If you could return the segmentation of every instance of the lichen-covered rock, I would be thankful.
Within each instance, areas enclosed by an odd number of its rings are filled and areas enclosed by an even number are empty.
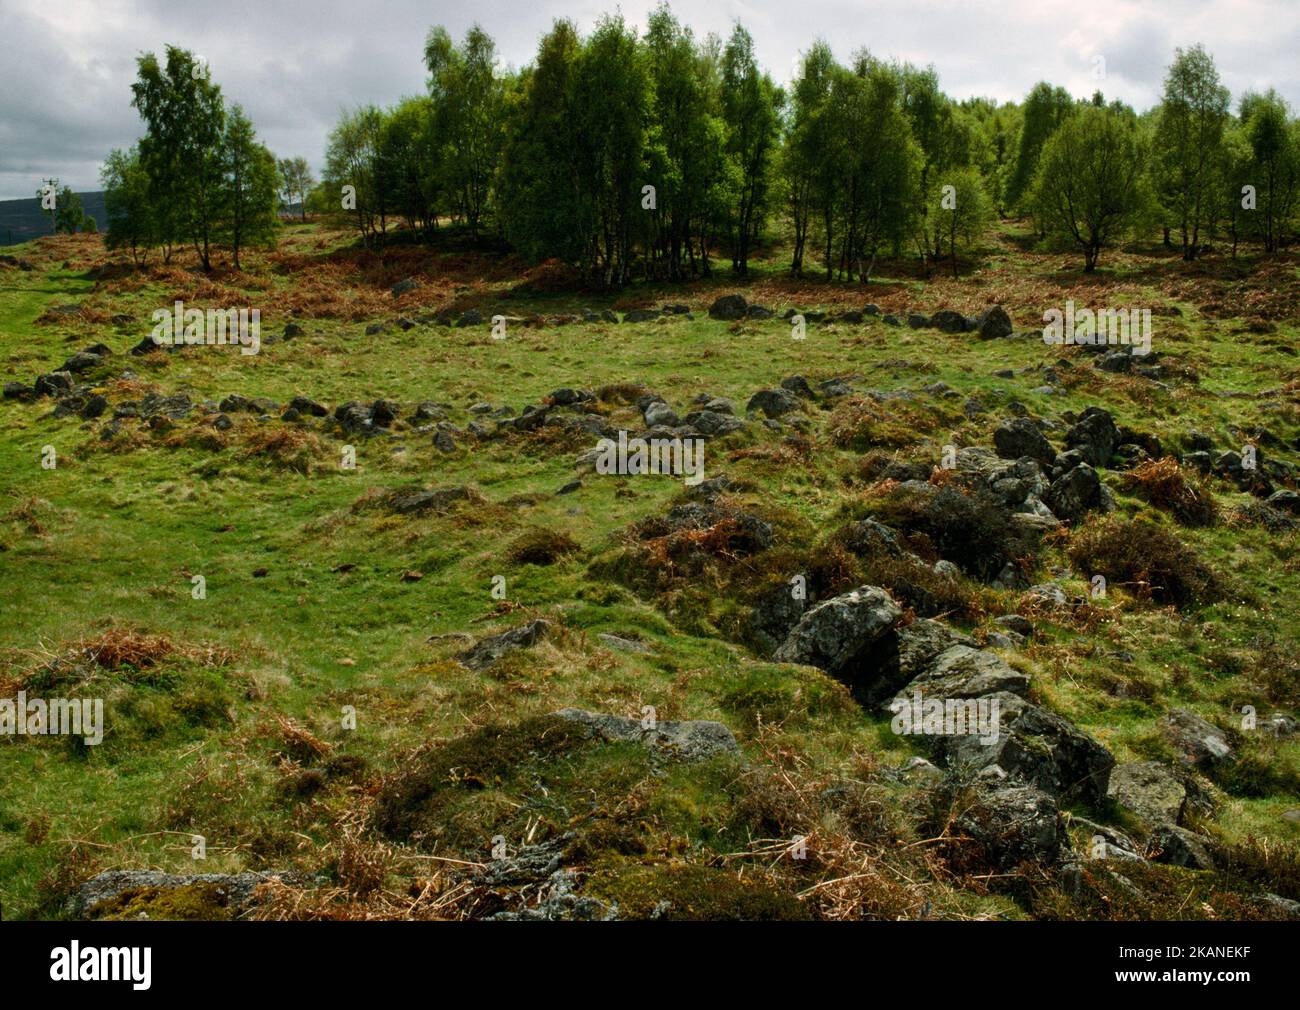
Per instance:
[[[648,726],[635,719],[604,713],[596,713],[574,708],[565,708],[553,714],[557,716],[583,725],[595,736],[606,741],[628,741],[641,743],[671,757],[690,762],[705,760],[722,754],[739,755],[740,749],[731,731],[722,723],[706,720],[671,721],[667,720],[656,720]]]
[[[256,888],[276,880],[292,886],[309,883],[311,879],[299,873],[248,872],[233,874],[174,874],[151,871],[118,870],[101,873],[82,885],[70,901],[67,911],[73,918],[84,919],[106,918],[123,919],[227,919],[235,917],[256,902]]]
[[[991,779],[981,783],[972,802],[966,805],[954,824],[955,831],[967,837],[982,849],[988,862],[997,870],[1010,870],[1024,862],[1055,863],[1060,857],[1066,834],[1057,806],[1052,797],[1034,786],[1010,781]]]
[[[1010,693],[1001,692],[981,699],[984,705],[997,704],[996,735],[984,735],[985,725],[975,731],[934,737],[932,741],[937,753],[950,768],[960,765],[976,770],[996,765],[1014,779],[1032,784],[1062,801],[1080,799],[1094,808],[1105,800],[1110,772],[1116,762],[1109,751],[1064,718]]]
[[[849,592],[817,604],[806,612],[772,657],[778,661],[813,665],[837,677],[849,675],[856,660],[901,617],[901,610],[885,590],[871,586],[863,586]]]

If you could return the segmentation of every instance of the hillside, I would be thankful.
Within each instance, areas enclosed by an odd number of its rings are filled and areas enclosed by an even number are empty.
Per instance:
[[[19,244],[50,234],[50,222],[47,214],[41,211],[39,201],[33,196],[32,198],[0,201],[0,246]],[[101,226],[107,219],[103,192],[78,193],[85,215],[94,217]]]
[[[1088,275],[1075,255],[1040,251],[1021,222],[1000,221],[959,279],[884,260],[869,285],[790,277],[786,248],[760,249],[751,275],[593,293],[553,261],[537,267],[445,228],[433,244],[367,252],[324,222],[285,225],[276,249],[203,275],[188,258],[135,270],[89,235],[42,238],[10,251],[32,268],[1,264],[0,597],[23,602],[0,627],[0,696],[103,699],[103,738],[0,737],[0,900],[11,918],[1288,919],[1300,915],[1300,670],[1297,666],[1300,274],[1294,252],[1185,261],[1156,242],[1126,246]],[[261,311],[260,348],[148,345],[154,311],[186,306]],[[1151,351],[1044,343],[1044,312],[1149,308]],[[599,473],[597,448],[623,438],[702,439],[701,475]],[[914,734],[891,699],[921,703]]]

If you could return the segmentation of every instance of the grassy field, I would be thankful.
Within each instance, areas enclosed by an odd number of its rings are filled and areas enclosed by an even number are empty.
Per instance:
[[[1170,708],[1188,707],[1229,732],[1239,758],[1206,787],[1217,803],[1198,828],[1221,847],[1220,869],[1200,872],[1153,862],[1126,871],[1141,896],[1072,892],[1047,868],[997,875],[959,858],[939,789],[895,770],[921,749],[816,669],[771,662],[744,632],[757,593],[800,571],[819,571],[836,591],[868,579],[832,541],[846,521],[885,513],[889,490],[873,462],[935,463],[944,444],[990,446],[997,422],[1015,410],[1053,421],[1096,405],[1180,455],[1194,431],[1210,436],[1215,452],[1257,443],[1268,458],[1294,463],[1300,455],[1300,260],[1213,257],[1191,265],[1155,245],[1116,251],[1089,277],[1071,255],[1037,251],[1021,226],[1005,223],[959,280],[896,263],[867,288],[788,277],[778,249],[740,284],[720,264],[715,280],[684,287],[637,285],[614,297],[577,291],[564,269],[454,243],[368,254],[322,224],[290,225],[276,250],[206,278],[183,261],[133,272],[90,236],[49,238],[9,249],[35,269],[0,269],[0,358],[3,380],[29,383],[87,345],[104,342],[114,353],[80,378],[109,398],[103,417],[55,416],[49,398],[0,404],[0,695],[103,697],[105,741],[0,736],[0,904],[6,917],[58,918],[75,887],[99,870],[149,868],[182,873],[299,869],[312,886],[277,890],[258,914],[315,917],[475,917],[528,902],[535,892],[481,881],[495,837],[515,849],[562,838],[585,894],[634,918],[665,902],[696,917],[1251,917],[1261,891],[1300,901],[1300,740],[1239,730],[1241,708],[1294,713],[1299,698],[1297,532],[1261,523],[1251,495],[1214,476],[1204,484],[1217,519],[1190,527],[1113,467],[1101,471],[1121,519],[1147,519],[1189,546],[1223,586],[1216,602],[1175,607],[1122,584],[1080,608],[1032,613],[1038,634],[1018,647],[990,646],[1032,680],[1034,697],[1106,746],[1119,761],[1174,758],[1157,725]],[[657,392],[681,415],[700,394],[730,398],[740,416],[752,394],[795,374],[915,397],[878,403],[858,396],[807,404],[804,423],[749,424],[707,445],[706,476],[732,479],[727,501],[772,523],[776,544],[746,557],[704,546],[681,557],[647,549],[635,526],[687,498],[680,478],[596,475],[574,466],[596,437],[552,426],[479,440],[467,430],[477,403],[518,413],[565,386],[598,392],[591,409],[616,427],[643,428],[636,395]],[[1070,298],[1079,306],[1151,307],[1165,380],[1098,371],[1085,350],[866,322],[815,322],[795,341],[783,310],[977,311],[1001,303],[1022,332]],[[734,731],[744,757],[665,765],[640,746],[565,739],[544,716],[566,706],[635,717],[649,704],[661,719],[717,719]],[[203,346],[128,356],[150,329],[150,313],[175,302],[260,309],[261,353]],[[942,619],[983,642],[998,615],[1028,612],[1026,595],[961,576]],[[388,430],[345,436],[327,419],[280,420],[295,395],[327,405],[391,399],[400,410]],[[478,672],[454,660],[469,641],[537,618],[552,622],[547,640]],[[1071,545],[1104,519],[1046,538],[1029,577],[1087,597],[1088,574],[1070,561]],[[186,393],[198,407],[156,427],[127,417],[105,438],[114,406],[152,393]],[[383,507],[388,489],[466,487],[447,511],[407,515]],[[642,323],[572,322],[556,317],[670,303],[692,310]],[[779,316],[725,323],[707,315],[713,299],[736,290]],[[234,395],[270,398],[279,410],[235,413],[224,431],[201,404]],[[504,340],[483,325],[444,327],[430,317],[446,308],[511,316]],[[1114,808],[1077,814],[1133,829],[1128,813]],[[421,799],[402,792],[414,775],[442,785]],[[437,417],[455,427],[451,452],[434,446]],[[793,836],[808,837],[809,859],[781,858]],[[609,647],[602,632],[640,641],[643,652]],[[390,287],[409,276],[419,287],[395,300]],[[205,837],[207,859],[192,859],[192,835]],[[303,335],[269,342],[293,321]]]

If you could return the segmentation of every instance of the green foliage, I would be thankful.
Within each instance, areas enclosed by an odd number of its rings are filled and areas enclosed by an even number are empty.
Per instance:
[[[192,243],[205,270],[211,269],[211,253],[224,211],[225,188],[223,146],[226,117],[220,86],[211,81],[209,70],[190,52],[169,44],[164,65],[150,52],[137,58],[138,78],[132,86],[133,104],[145,122],[146,132],[139,144],[140,160],[149,179],[149,199],[155,210],[160,241],[167,247],[186,241]]]
[[[1185,259],[1193,259],[1197,253],[1202,227],[1209,223],[1215,208],[1214,192],[1222,159],[1223,133],[1229,117],[1229,92],[1221,84],[1212,57],[1199,45],[1185,51],[1179,48],[1167,76],[1161,105],[1157,117],[1153,170],[1158,195],[1179,227]]]
[[[140,265],[147,257],[148,249],[158,242],[157,224],[149,193],[150,185],[149,179],[140,161],[138,149],[134,147],[127,151],[115,150],[110,153],[101,172],[101,182],[105,191],[105,203],[108,217],[107,222],[106,247],[111,250],[126,248],[130,250],[133,261]]]
[[[1036,215],[1047,232],[1076,246],[1084,253],[1085,273],[1094,271],[1102,248],[1110,247],[1133,230],[1150,208],[1150,198],[1145,183],[1145,148],[1134,116],[1111,107],[1083,106],[1046,141],[1034,182],[1033,201]]]
[[[273,245],[279,219],[275,212],[279,179],[274,156],[265,146],[257,142],[253,127],[240,106],[235,105],[228,116],[223,144],[225,193],[222,201],[225,211],[222,234],[230,244],[236,269],[240,269],[240,249],[247,245]]]

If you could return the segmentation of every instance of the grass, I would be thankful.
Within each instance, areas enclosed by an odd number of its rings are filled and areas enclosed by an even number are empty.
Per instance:
[[[1145,246],[1121,250],[1090,278],[1069,257],[1020,248],[1016,225],[1002,225],[972,273],[926,279],[900,261],[867,288],[787,277],[777,248],[743,285],[724,275],[682,288],[636,287],[612,296],[573,291],[564,277],[449,240],[446,248],[356,252],[344,232],[294,223],[276,249],[205,279],[184,261],[138,273],[111,264],[95,236],[44,238],[19,249],[38,269],[0,271],[0,368],[6,381],[29,381],[98,340],[115,350],[110,366],[90,376],[114,404],[154,389],[217,402],[226,396],[398,402],[402,416],[387,434],[352,438],[246,413],[219,434],[196,412],[167,432],[134,427],[106,442],[97,423],[51,416],[49,403],[3,402],[0,468],[0,686],[95,691],[107,704],[105,744],[0,737],[0,902],[10,916],[56,917],[75,883],[98,869],[153,867],[178,872],[297,868],[326,875],[338,892],[316,905],[276,905],[287,915],[472,915],[489,907],[430,854],[481,863],[497,833],[516,845],[573,830],[558,810],[529,813],[545,785],[556,804],[595,803],[581,860],[598,894],[649,915],[655,894],[692,892],[749,915],[913,916],[924,906],[958,917],[1074,914],[1053,899],[1014,904],[925,860],[898,863],[889,852],[923,840],[907,791],[879,772],[907,755],[826,676],[762,661],[737,630],[752,590],[795,565],[834,585],[858,562],[829,548],[846,519],[887,512],[888,490],[863,472],[864,455],[882,451],[901,463],[935,462],[943,445],[985,445],[1014,401],[1047,418],[1096,405],[1179,450],[1191,429],[1229,449],[1266,428],[1265,455],[1294,460],[1300,422],[1295,260],[1184,263]],[[1040,635],[1006,657],[1032,674],[1036,695],[1127,760],[1150,754],[1161,714],[1177,704],[1225,721],[1249,703],[1262,713],[1297,704],[1293,616],[1300,608],[1296,536],[1232,518],[1250,498],[1217,478],[1193,487],[1166,468],[1125,481],[1104,471],[1122,523],[1161,530],[1211,571],[1224,592],[1167,606],[1122,572],[1086,611],[1036,614]],[[410,416],[417,402],[436,401],[462,429],[478,402],[520,410],[560,387],[609,388],[593,408],[615,423],[638,421],[635,388],[658,392],[681,414],[700,393],[730,397],[739,413],[754,392],[797,372],[812,382],[848,374],[859,389],[909,390],[914,400],[811,406],[812,430],[796,439],[755,425],[708,448],[706,475],[732,477],[727,508],[764,517],[777,533],[771,549],[737,551],[727,529],[636,538],[684,494],[673,478],[586,476],[571,494],[576,447],[523,433],[444,454]],[[577,764],[512,765],[502,782],[445,807],[450,850],[372,832],[364,814],[419,755],[469,745],[492,727],[523,727],[568,704],[633,716],[652,704],[660,719],[717,718],[732,728],[754,767],[790,778],[782,816],[763,815],[736,768],[660,776],[640,752],[592,747]],[[1001,302],[1024,331],[1052,304],[1148,305],[1157,311],[1154,345],[1178,377],[1166,386],[1094,370],[1086,353],[1023,339],[992,341],[882,325],[811,324],[802,342],[779,320],[722,323],[706,316],[715,295],[738,289],[771,308],[975,309]],[[1263,743],[1226,790],[1214,830],[1228,842],[1296,843],[1300,826],[1287,818],[1300,742]],[[262,353],[202,347],[125,357],[149,329],[149,313],[181,297],[198,305],[246,304],[262,309]],[[982,634],[987,618],[1024,609],[1019,593],[970,584],[919,587],[953,625]],[[541,616],[560,634],[479,674],[453,661],[464,641]],[[1090,575],[1079,547],[1109,528],[1093,519],[1065,540],[1043,544],[1034,572],[1086,597]],[[884,829],[806,799],[810,783],[862,782],[891,814]],[[364,329],[452,306],[534,320],[493,341],[486,326]],[[408,515],[358,505],[404,486],[472,488],[447,510]],[[556,315],[684,301],[694,313],[641,324],[552,324]],[[820,837],[824,861],[772,870],[775,829]],[[678,565],[671,578],[647,578],[645,551],[658,547]],[[641,639],[650,651],[633,654],[604,646],[601,631]],[[1218,512],[1209,526],[1178,523],[1180,505]],[[875,565],[861,573],[912,586],[918,575]],[[292,319],[307,331],[290,342],[265,342]],[[836,883],[868,867],[869,893]],[[421,285],[397,301],[387,291],[407,275]],[[208,859],[191,860],[192,834],[205,835]],[[1035,392],[1056,360],[1057,394]],[[69,301],[84,306],[78,316],[44,315]],[[744,884],[749,866],[763,867],[761,887]],[[56,450],[57,468],[40,467],[46,445]],[[344,445],[355,446],[356,469],[342,466]]]

